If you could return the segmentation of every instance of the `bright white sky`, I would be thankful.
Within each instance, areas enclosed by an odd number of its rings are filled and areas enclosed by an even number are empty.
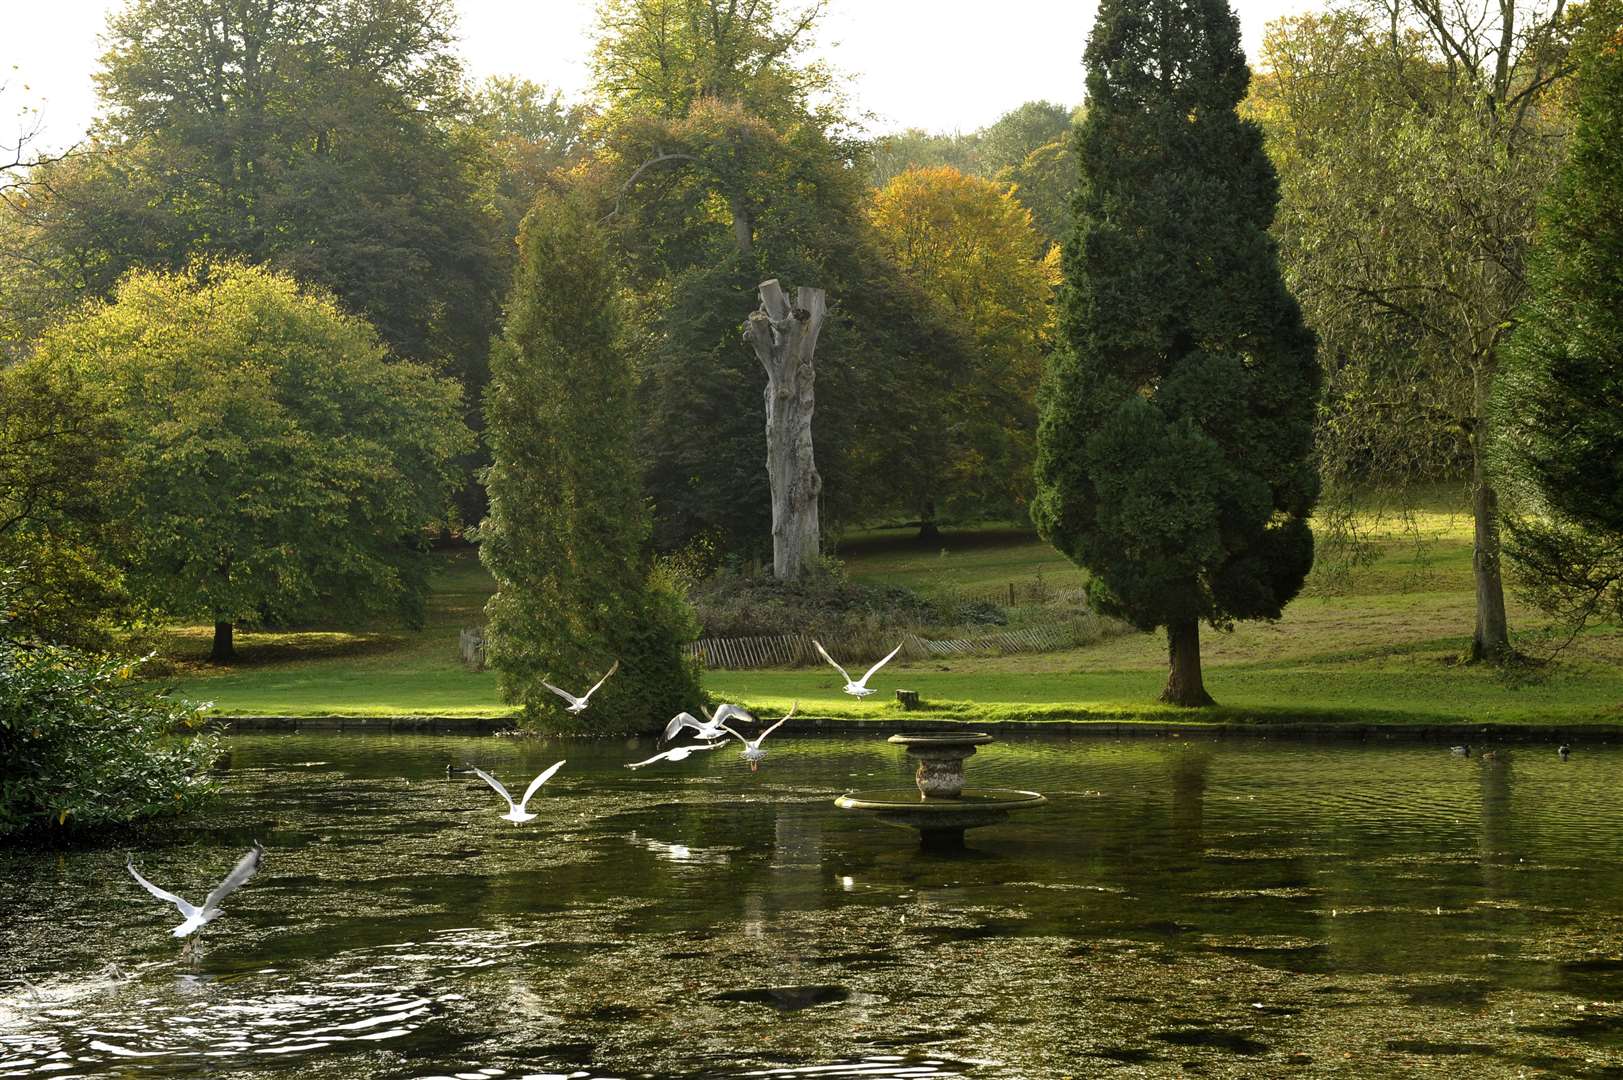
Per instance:
[[[1070,105],[1082,100],[1081,55],[1098,0],[832,0],[818,38],[820,54],[848,76],[854,106],[875,114],[874,132],[916,127],[934,131],[973,131],[1026,100],[1045,99]],[[97,108],[91,77],[101,50],[97,42],[109,10],[122,6],[123,0],[55,0],[11,5],[0,40],[0,79],[10,83],[0,103],[0,142],[6,141],[26,83],[28,103],[42,108],[44,146],[61,147],[80,137]],[[472,75],[518,74],[560,89],[568,96],[581,96],[588,78],[587,56],[594,23],[594,0],[459,0],[464,55]],[[1230,0],[1240,13],[1246,50],[1254,59],[1267,21],[1319,8],[1322,0]]]

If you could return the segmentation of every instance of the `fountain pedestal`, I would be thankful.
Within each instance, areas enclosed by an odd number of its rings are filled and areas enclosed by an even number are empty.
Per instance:
[[[964,787],[964,763],[980,746],[994,741],[987,733],[946,731],[894,735],[887,741],[904,747],[909,757],[918,762],[915,778],[918,793],[905,789],[850,792],[835,800],[838,807],[872,814],[886,824],[918,830],[922,848],[935,851],[950,851],[964,848],[964,830],[1004,821],[1012,811],[1039,805],[1047,800],[1039,793],[1010,789],[976,789]]]

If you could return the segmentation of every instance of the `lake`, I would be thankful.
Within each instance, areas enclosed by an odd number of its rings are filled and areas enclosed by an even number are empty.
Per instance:
[[[116,838],[114,847],[0,852],[0,1076],[773,1077],[1358,1076],[1623,1077],[1623,751],[1580,745],[1564,763],[1551,745],[1512,747],[1488,762],[1434,744],[1171,738],[1004,737],[968,760],[970,784],[1041,790],[1050,803],[970,835],[967,853],[925,854],[912,834],[834,808],[844,790],[910,785],[905,758],[881,736],[793,738],[783,730],[754,774],[732,748],[630,772],[622,766],[655,752],[652,742],[326,733],[234,735],[220,801],[204,820],[163,824]],[[203,953],[192,963],[168,933],[181,917],[143,892],[123,869],[126,850],[153,882],[199,902],[256,837],[267,849],[262,871],[202,933]],[[447,764],[476,763],[517,791],[558,758],[569,761],[529,804],[541,816],[523,827],[500,820],[506,805],[476,777],[445,777]]]

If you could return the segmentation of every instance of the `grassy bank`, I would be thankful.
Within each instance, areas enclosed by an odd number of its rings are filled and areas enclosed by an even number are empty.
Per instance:
[[[705,686],[718,699],[742,701],[768,714],[798,700],[804,715],[860,718],[905,717],[892,698],[897,687],[919,691],[929,716],[972,721],[1090,719],[1280,724],[1292,722],[1561,725],[1623,722],[1623,633],[1607,626],[1588,633],[1537,678],[1508,680],[1488,667],[1461,664],[1473,620],[1469,520],[1437,510],[1417,518],[1418,533],[1372,521],[1379,558],[1347,581],[1320,573],[1278,624],[1243,624],[1231,633],[1203,632],[1206,685],[1221,707],[1193,712],[1154,704],[1166,667],[1161,636],[1130,634],[1065,652],[971,657],[888,666],[873,682],[880,692],[863,703],[841,694],[833,670],[707,672]],[[186,696],[213,701],[218,712],[239,715],[496,716],[508,713],[493,673],[468,673],[456,659],[457,629],[475,624],[492,585],[470,552],[447,555],[432,596],[427,627],[418,633],[382,627],[359,634],[314,628],[296,633],[241,633],[242,666],[224,672],[205,664],[209,628],[178,628],[162,642],[174,670],[167,680]],[[840,547],[849,571],[858,580],[895,582],[926,592],[994,589],[1040,576],[1058,589],[1077,585],[1079,572],[1027,531],[998,528],[948,533],[925,546],[906,533],[863,533]],[[1536,614],[1512,605],[1513,626],[1537,626]],[[847,667],[858,668],[875,658],[851,657]]]

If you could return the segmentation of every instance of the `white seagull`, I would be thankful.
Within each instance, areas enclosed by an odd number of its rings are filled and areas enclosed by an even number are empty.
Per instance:
[[[617,671],[619,664],[618,658],[604,676],[583,695],[578,697],[543,680],[541,684],[570,703],[567,707],[567,711],[572,714],[578,714],[587,708],[590,697]]]
[[[789,713],[763,731],[754,740],[746,739],[726,724],[720,725],[727,731],[745,745],[741,755],[749,765],[751,771],[757,771],[760,763],[766,753],[761,745],[765,738],[794,715],[798,705],[797,701],[792,704]]]
[[[755,717],[740,707],[729,704],[722,704],[713,716],[701,706],[705,719],[703,724],[684,710],[671,719],[664,730],[663,741],[669,741],[675,738],[683,728],[691,728],[697,737],[706,741],[723,739],[725,735],[724,722],[736,715],[751,723],[755,723]]]
[[[136,881],[156,898],[175,905],[186,920],[172,930],[172,936],[179,938],[190,935],[221,914],[220,905],[226,897],[246,883],[259,869],[265,850],[256,840],[252,848],[241,858],[220,884],[209,893],[201,906],[195,906],[179,896],[158,887],[143,877],[133,866],[133,859],[127,856],[127,868]]]
[[[860,698],[868,696],[877,692],[866,685],[869,679],[882,667],[898,654],[901,648],[901,643],[890,653],[871,667],[860,680],[852,681],[848,672],[830,656],[820,643],[814,640],[813,643],[820,655],[829,663],[835,667],[846,680],[846,684],[843,688],[844,692]]]
[[[716,750],[726,745],[725,741],[710,742],[672,748],[640,762],[626,764],[626,768],[635,769],[664,760],[675,762],[684,760],[694,752]]]
[[[528,812],[525,808],[529,800],[536,792],[565,762],[560,760],[535,777],[527,789],[522,800],[515,803],[506,788],[495,778],[481,769],[470,765],[469,767],[507,801],[510,810],[501,817],[518,825],[531,820],[539,816]]]

